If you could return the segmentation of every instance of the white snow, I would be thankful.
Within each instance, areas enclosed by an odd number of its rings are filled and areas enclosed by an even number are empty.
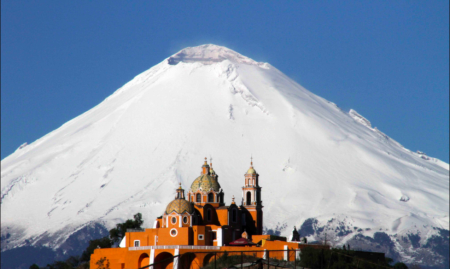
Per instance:
[[[1,161],[1,219],[2,235],[9,226],[15,233],[9,247],[20,245],[27,239],[34,243],[45,236],[54,235],[55,239],[45,243],[55,248],[75,230],[91,222],[101,222],[111,229],[118,222],[130,218],[138,212],[142,212],[147,227],[151,227],[155,217],[161,215],[167,204],[173,199],[178,182],[187,190],[200,171],[204,157],[213,157],[213,165],[225,194],[225,199],[228,205],[233,195],[239,200],[245,172],[249,166],[251,154],[260,177],[264,210],[264,225],[272,229],[279,223],[287,223],[286,236],[294,225],[299,227],[305,219],[314,217],[323,222],[338,216],[349,219],[355,227],[382,229],[388,233],[401,233],[421,226],[449,228],[449,165],[434,158],[424,159],[418,154],[406,149],[375,128],[371,128],[370,122],[356,112],[345,113],[328,101],[311,93],[269,64],[256,62],[229,49],[212,44],[183,50],[136,77],[98,105]]]

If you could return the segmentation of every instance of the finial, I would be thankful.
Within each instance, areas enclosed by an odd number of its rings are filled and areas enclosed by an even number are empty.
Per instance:
[[[235,204],[235,198],[233,194],[232,200],[232,204]]]
[[[251,155],[251,167],[253,167],[253,164],[252,159],[253,159]]]
[[[182,189],[181,184],[181,182],[179,182],[179,189]]]
[[[212,168],[212,157],[210,157],[210,165]]]
[[[207,165],[207,157],[205,157],[205,163],[203,164]]]

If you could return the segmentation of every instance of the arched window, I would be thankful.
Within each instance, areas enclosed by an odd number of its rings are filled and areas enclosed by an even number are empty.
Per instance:
[[[208,202],[214,202],[214,194],[213,193],[209,193],[208,196]]]
[[[247,192],[246,197],[246,205],[251,205],[251,192]]]
[[[201,195],[199,192],[196,196],[196,202],[199,203],[201,202]]]
[[[207,220],[210,221],[211,221],[212,217],[212,212],[210,208],[207,210]]]
[[[237,222],[237,211],[238,210],[234,209],[232,211],[232,220],[233,222]]]

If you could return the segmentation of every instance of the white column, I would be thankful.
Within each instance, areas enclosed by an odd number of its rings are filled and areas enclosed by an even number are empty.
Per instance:
[[[223,246],[223,239],[222,232],[222,228],[218,228],[217,231],[216,235],[217,237],[217,246]]]
[[[180,214],[179,219],[179,227],[182,227],[182,217]]]
[[[267,255],[268,257],[267,252],[267,251],[265,248],[264,251],[263,259],[267,260]]]
[[[179,250],[178,248],[174,250],[174,257],[173,265],[173,269],[178,269],[178,265],[179,257],[175,257],[176,256],[180,255],[179,254]]]
[[[192,227],[192,214],[190,217],[190,227]]]
[[[302,259],[301,258],[300,253],[301,255],[301,249],[296,249],[299,251],[296,251],[296,255],[298,260]]]
[[[150,265],[154,263],[154,259],[155,251],[156,250],[152,249],[150,251],[149,265]],[[149,269],[153,269],[153,266],[150,266]]]
[[[284,247],[285,252],[284,250],[284,260],[288,261],[289,256],[287,255],[289,255],[288,252],[288,247],[286,244]]]

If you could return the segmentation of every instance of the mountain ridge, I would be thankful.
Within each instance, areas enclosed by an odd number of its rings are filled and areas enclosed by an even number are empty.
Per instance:
[[[244,173],[248,168],[250,155],[254,157],[255,167],[261,176],[266,229],[275,229],[280,222],[282,227],[292,227],[312,218],[325,227],[330,219],[346,219],[346,226],[363,228],[362,235],[371,237],[379,229],[391,235],[412,231],[426,236],[421,238],[423,245],[434,235],[439,234],[433,227],[448,228],[448,164],[408,150],[379,130],[367,125],[368,120],[356,112],[346,113],[334,104],[306,90],[269,64],[256,62],[231,50],[216,45],[205,45],[182,50],[137,76],[93,108],[32,143],[23,147],[2,160],[2,226],[17,231],[6,241],[2,240],[2,251],[23,245],[44,245],[57,249],[74,232],[93,223],[99,223],[108,228],[138,212],[142,212],[148,227],[171,199],[179,181],[187,189],[199,171],[203,157],[213,157],[214,167],[225,193],[225,202],[229,203],[233,195],[239,199]],[[24,216],[12,219],[13,212],[25,212]],[[337,243],[352,239],[337,236]],[[281,231],[285,236],[288,232],[285,228]]]

